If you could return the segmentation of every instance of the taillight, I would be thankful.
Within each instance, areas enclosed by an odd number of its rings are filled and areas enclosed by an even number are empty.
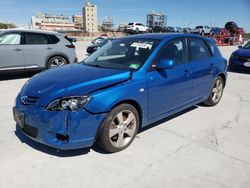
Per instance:
[[[70,45],[64,45],[68,48],[74,48],[76,47],[72,44]]]

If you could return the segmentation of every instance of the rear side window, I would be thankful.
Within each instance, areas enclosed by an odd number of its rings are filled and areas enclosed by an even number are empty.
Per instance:
[[[213,56],[215,54],[215,50],[216,46],[215,47],[215,42],[209,41],[207,41],[207,43],[209,47],[212,54]]]
[[[72,40],[70,40],[67,36],[63,37],[70,43],[72,44]]]
[[[55,44],[59,42],[60,41],[59,38],[54,35],[48,35],[48,36],[50,40],[50,44]]]
[[[191,38],[193,39],[189,39],[188,41],[190,56],[191,60],[194,61],[201,60],[206,58],[211,57],[210,51],[209,50],[207,46],[203,40],[201,39],[195,38]]]
[[[49,40],[46,34],[34,33],[25,33],[25,44],[30,45],[48,44],[50,44]]]

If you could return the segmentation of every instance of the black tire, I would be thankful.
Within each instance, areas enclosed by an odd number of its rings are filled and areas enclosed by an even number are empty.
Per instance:
[[[140,122],[139,116],[138,112],[134,106],[125,103],[117,106],[113,108],[103,122],[99,129],[97,137],[97,145],[106,151],[111,153],[116,152],[123,150],[129,146],[133,141],[138,131]],[[134,116],[133,123],[132,121],[127,125],[133,126],[133,128],[134,133],[130,136],[126,135],[126,132],[124,131],[122,138],[125,142],[125,138],[127,143],[125,145],[121,145],[120,147],[116,146],[116,143],[118,146],[119,135],[120,135],[122,131],[117,127],[119,127],[120,123],[118,123],[119,125],[115,125],[114,121],[120,119],[118,118],[117,118],[121,112],[122,114],[125,112],[131,112]],[[111,129],[114,130],[119,130],[118,133],[113,136],[109,135],[113,133],[110,133]],[[122,116],[124,123],[127,119],[124,120],[124,116]],[[111,126],[116,126],[115,128],[111,128]],[[114,141],[117,139],[117,142]]]
[[[139,35],[139,29],[137,27],[135,31],[137,35],[138,33]]]
[[[47,63],[47,69],[53,68],[61,66],[68,64],[68,63],[67,59],[61,56],[55,56],[51,58],[50,58]],[[56,60],[58,60],[58,64],[56,67]]]
[[[207,100],[203,102],[205,105],[209,106],[213,106],[217,105],[220,101],[223,94],[223,92],[225,84],[223,79],[219,76],[218,76],[215,80],[213,84],[213,87]],[[215,92],[214,89],[215,89],[217,85],[215,85],[219,83],[217,82],[221,83],[221,90],[217,88],[218,92]],[[218,97],[215,96],[217,93]],[[219,93],[220,91],[220,95]]]

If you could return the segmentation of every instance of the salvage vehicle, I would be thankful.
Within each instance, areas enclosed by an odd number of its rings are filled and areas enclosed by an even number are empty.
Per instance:
[[[245,45],[241,46],[239,46],[239,49],[233,52],[229,60],[229,66],[230,70],[250,70],[250,41],[248,41]]]
[[[72,43],[67,36],[54,32],[50,32],[34,30],[14,29],[9,29],[0,33],[0,72],[19,71],[41,70],[53,68],[67,64],[77,62],[75,47]]]
[[[209,106],[217,105],[221,99],[226,82],[227,70],[227,61],[222,56],[214,41],[198,35],[184,34],[143,34],[120,38],[108,43],[79,64],[67,65],[56,69],[52,69],[36,75],[26,82],[17,96],[15,104],[13,108],[14,118],[17,124],[17,129],[33,140],[52,147],[63,150],[82,148],[91,146],[96,142],[100,147],[109,152],[118,152],[128,147],[133,141],[139,130],[155,122],[202,102]]]

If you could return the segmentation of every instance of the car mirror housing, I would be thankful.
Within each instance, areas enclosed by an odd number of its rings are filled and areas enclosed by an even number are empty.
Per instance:
[[[174,60],[170,60],[168,59],[166,60],[160,60],[157,66],[156,65],[157,69],[173,69],[174,68],[176,64]]]

